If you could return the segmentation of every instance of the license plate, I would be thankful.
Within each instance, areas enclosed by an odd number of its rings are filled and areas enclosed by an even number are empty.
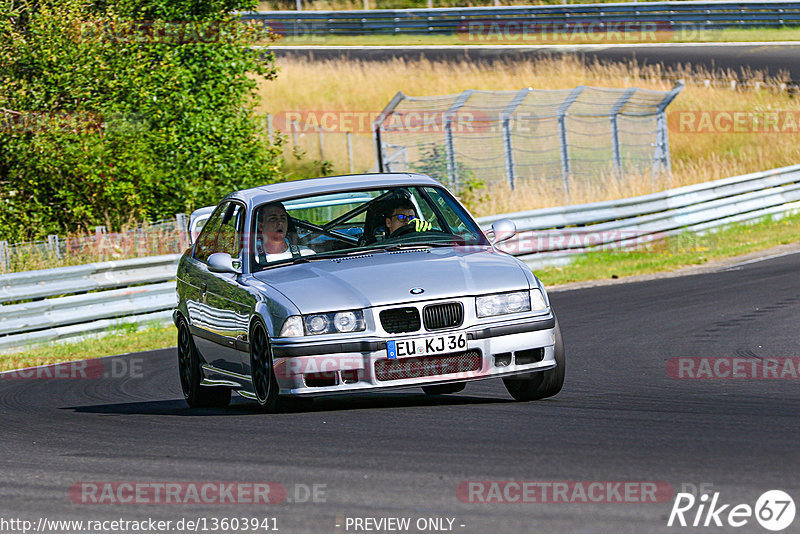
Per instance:
[[[404,340],[391,340],[387,342],[387,353],[389,359],[393,359],[411,356],[420,356],[460,351],[467,349],[467,337],[465,332],[420,338],[415,338]]]

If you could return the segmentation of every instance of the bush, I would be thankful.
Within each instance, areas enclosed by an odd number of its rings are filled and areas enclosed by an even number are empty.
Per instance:
[[[280,141],[271,144],[254,116],[255,92],[259,79],[273,79],[276,75],[273,55],[248,47],[254,42],[269,42],[271,36],[260,27],[238,22],[229,12],[253,7],[248,1],[112,0],[90,4],[77,0],[0,0],[0,120],[0,239],[23,240],[104,224],[110,229],[132,219],[160,219],[213,203],[232,190],[278,180],[281,163]]]

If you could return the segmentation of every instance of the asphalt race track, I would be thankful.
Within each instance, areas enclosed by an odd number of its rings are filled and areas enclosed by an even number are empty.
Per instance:
[[[667,376],[667,360],[677,357],[797,357],[800,308],[800,253],[706,274],[553,293],[569,357],[565,391],[550,400],[523,404],[512,402],[498,380],[470,384],[464,392],[450,397],[427,397],[417,390],[319,400],[310,408],[277,415],[260,415],[249,402],[237,398],[230,410],[189,410],[181,398],[174,349],[104,359],[103,371],[119,377],[91,379],[0,379],[0,514],[1,518],[104,519],[274,517],[281,533],[344,533],[346,519],[400,517],[454,519],[452,531],[464,533],[586,533],[706,531],[666,527],[673,495],[659,503],[464,503],[456,496],[459,483],[473,481],[661,481],[677,492],[688,483],[719,494],[720,502],[753,505],[763,492],[778,488],[800,498],[800,424],[800,392],[797,380],[681,380]],[[318,502],[286,502],[268,505],[225,504],[74,504],[68,493],[73,484],[90,481],[184,482],[189,481],[280,482],[293,500],[305,500],[306,489],[319,484]],[[766,532],[752,520],[736,532]]]
[[[669,68],[682,66],[702,67],[710,71],[732,71],[742,78],[747,78],[746,70],[763,71],[786,82],[800,81],[800,44],[768,43],[716,44],[576,45],[548,45],[520,47],[512,45],[474,46],[357,47],[343,46],[334,47],[322,46],[278,46],[270,48],[277,58],[305,57],[318,60],[346,58],[368,61],[386,61],[396,58],[411,60],[423,58],[433,61],[459,61],[463,60],[488,62],[520,60],[567,54],[579,55],[590,61],[597,60],[603,62],[624,62],[635,61],[639,66],[662,64]]]

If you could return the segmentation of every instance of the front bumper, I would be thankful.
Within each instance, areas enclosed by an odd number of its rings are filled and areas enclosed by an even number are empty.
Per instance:
[[[277,339],[273,341],[273,363],[281,395],[311,396],[478,380],[551,369],[556,366],[554,355],[554,317],[549,314],[520,321],[487,324],[437,333],[448,334],[463,332],[467,333],[467,347],[458,352],[422,357],[413,356],[388,359],[386,339],[366,338],[334,343],[285,342]],[[429,332],[424,334],[394,336],[393,340],[413,339],[433,335]]]

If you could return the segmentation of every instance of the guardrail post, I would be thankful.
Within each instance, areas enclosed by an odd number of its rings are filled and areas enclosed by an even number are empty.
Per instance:
[[[621,152],[619,139],[618,118],[619,113],[628,101],[636,92],[637,88],[629,88],[624,92],[622,97],[615,103],[610,112],[611,131],[614,169],[618,184],[621,184],[623,171],[622,167]]]
[[[455,156],[455,151],[453,139],[452,122],[454,116],[472,95],[476,91],[472,90],[464,90],[446,112],[443,118],[443,128],[445,136],[445,144],[447,163],[448,178],[456,192],[460,190],[457,164]]]
[[[653,166],[651,177],[652,183],[654,190],[656,177],[660,172],[662,166],[666,170],[668,179],[671,183],[671,160],[669,148],[668,127],[665,112],[666,107],[671,103],[684,87],[683,81],[678,81],[673,88],[667,94],[658,107],[657,112],[657,135]]]
[[[533,89],[531,88],[526,88],[519,91],[512,100],[506,107],[501,115],[502,125],[502,135],[504,150],[506,171],[506,175],[511,189],[515,189],[515,169],[513,153],[512,135],[510,129],[510,118],[525,98]]]
[[[0,267],[5,271],[10,271],[10,262],[8,242],[5,239],[0,242]]]
[[[571,196],[569,186],[569,181],[571,173],[568,144],[565,120],[568,109],[577,99],[585,88],[585,86],[578,86],[571,91],[569,95],[559,107],[557,114],[559,133],[559,140],[562,170],[562,180],[566,204],[571,204]]]

